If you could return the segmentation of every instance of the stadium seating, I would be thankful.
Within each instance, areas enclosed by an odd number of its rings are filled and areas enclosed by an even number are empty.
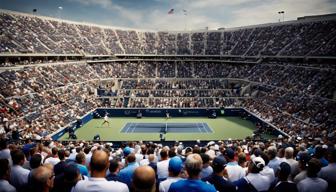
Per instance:
[[[335,40],[336,20],[307,20],[285,23],[256,26],[244,28],[226,30],[195,32],[146,32],[131,30],[114,29],[109,27],[99,26],[93,26],[66,21],[9,12],[0,12],[0,18],[1,38],[0,53],[35,53],[78,54],[84,53],[90,55],[125,54],[194,55],[224,55],[257,56],[263,55],[274,56],[336,56]]]

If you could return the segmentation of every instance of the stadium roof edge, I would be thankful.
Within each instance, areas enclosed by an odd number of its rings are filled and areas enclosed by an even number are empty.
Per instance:
[[[242,29],[255,28],[262,27],[275,26],[291,24],[296,24],[307,23],[315,21],[336,20],[336,13],[327,14],[323,15],[317,15],[298,17],[297,20],[292,20],[283,22],[267,23],[262,24],[250,25],[235,27],[225,28],[222,30],[214,30],[198,29],[186,31],[173,31],[163,30],[143,29],[129,28],[125,27],[113,26],[103,25],[91,23],[75,21],[60,19],[52,17],[39,15],[34,15],[29,13],[25,13],[11,10],[1,9],[0,8],[0,12],[9,13],[13,14],[39,18],[56,21],[61,22],[65,22],[71,24],[82,25],[86,25],[92,27],[98,27],[106,29],[121,30],[132,30],[142,32],[161,32],[180,33],[184,33],[207,32],[214,32],[229,31],[233,31]]]

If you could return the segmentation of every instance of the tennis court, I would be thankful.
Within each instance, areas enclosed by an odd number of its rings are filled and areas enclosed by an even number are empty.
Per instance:
[[[167,133],[211,133],[213,132],[207,123],[201,122],[203,123],[127,123],[120,132],[125,133],[158,133],[162,132]]]
[[[214,119],[210,119],[206,117],[178,117],[169,119],[157,117],[144,117],[139,119],[128,117],[113,117],[109,119],[110,125],[102,124],[104,120],[102,119],[93,119],[79,129],[75,132],[79,140],[92,140],[94,135],[100,134],[101,140],[108,141],[140,141],[138,140],[156,141],[160,141],[160,134],[164,131],[163,127],[165,127],[167,122],[166,141],[173,141],[180,140],[178,141],[203,140],[218,140],[231,138],[234,139],[243,139],[247,136],[251,136],[255,127],[253,123],[247,120],[242,119],[238,117],[222,117]],[[68,140],[68,133],[62,136],[61,140]]]

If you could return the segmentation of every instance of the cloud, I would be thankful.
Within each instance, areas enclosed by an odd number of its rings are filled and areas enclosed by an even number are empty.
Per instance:
[[[128,20],[127,21],[127,23],[129,23],[133,25],[136,23],[137,23],[143,18],[144,12],[141,11],[128,8],[125,8],[115,3],[111,0],[70,0],[70,1],[79,3],[86,6],[100,6],[101,8],[109,10],[118,12],[120,19]]]
[[[285,11],[285,20],[295,20],[297,17],[309,15],[314,15],[330,13],[330,12],[335,11],[335,7],[331,8],[328,0],[318,0],[320,1],[312,0],[281,0],[277,1],[269,1],[265,4],[256,4],[255,6],[245,7],[240,8],[232,11],[232,17],[234,19],[226,23],[226,26],[232,27],[235,26],[243,26],[264,23],[277,22],[280,17],[277,11]]]
[[[125,0],[125,2],[129,2],[129,6],[120,6],[120,1],[112,0],[67,0],[74,2],[79,3],[85,6],[97,6],[103,9],[112,11],[115,17],[111,22],[116,22],[126,27],[134,28],[149,29],[166,30],[203,29],[207,27],[214,29],[221,27],[230,27],[243,26],[262,23],[277,22],[280,17],[277,12],[281,10],[285,10],[285,20],[292,20],[301,16],[319,14],[324,14],[336,11],[336,3],[332,2],[335,0],[152,0],[152,3],[148,1],[129,1]],[[131,5],[136,2],[143,3],[143,8],[139,9]],[[168,15],[167,12],[170,8],[174,8],[176,12],[172,15]],[[185,8],[188,12],[186,17],[182,11]],[[107,20],[103,23],[108,24]]]

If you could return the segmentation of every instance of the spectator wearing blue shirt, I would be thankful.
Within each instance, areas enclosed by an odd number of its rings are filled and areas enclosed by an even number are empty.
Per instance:
[[[89,176],[89,172],[86,166],[85,165],[85,154],[82,152],[81,152],[77,154],[76,157],[76,163],[78,164],[76,164],[81,174],[81,175],[88,176]]]
[[[282,162],[277,156],[277,148],[274,146],[270,146],[269,148],[268,146],[267,152],[268,158],[269,156],[269,161],[268,166],[273,169],[274,173],[276,173],[276,172],[279,168],[280,163]]]
[[[117,159],[112,159],[114,160],[110,160],[109,172],[110,172],[106,177],[107,180],[110,181],[119,181],[119,179],[118,174],[120,170],[120,166],[119,162],[120,163]]]
[[[225,167],[227,163],[226,159],[223,157],[216,157],[213,161],[212,163],[213,173],[209,176],[203,179],[202,180],[209,183],[214,185],[217,191],[222,192],[235,192],[236,190],[236,189],[235,185],[226,179],[224,177]]]
[[[204,153],[202,153],[200,154],[203,162],[203,166],[202,170],[200,174],[201,179],[202,179],[209,176],[213,173],[213,170],[209,163],[210,161],[210,156]]]
[[[129,189],[131,187],[131,183],[134,171],[139,166],[136,162],[136,158],[134,154],[132,153],[126,157],[126,164],[127,166],[122,169],[119,173],[118,176],[121,182],[122,182],[128,185]]]
[[[172,183],[169,189],[169,192],[178,192],[182,191],[195,192],[216,192],[216,190],[214,186],[210,184],[206,183],[201,180],[200,179],[200,173],[202,169],[202,164],[203,164],[201,156],[198,154],[190,154],[187,158],[185,162],[185,168],[188,174],[188,179],[178,181],[174,183]]]

